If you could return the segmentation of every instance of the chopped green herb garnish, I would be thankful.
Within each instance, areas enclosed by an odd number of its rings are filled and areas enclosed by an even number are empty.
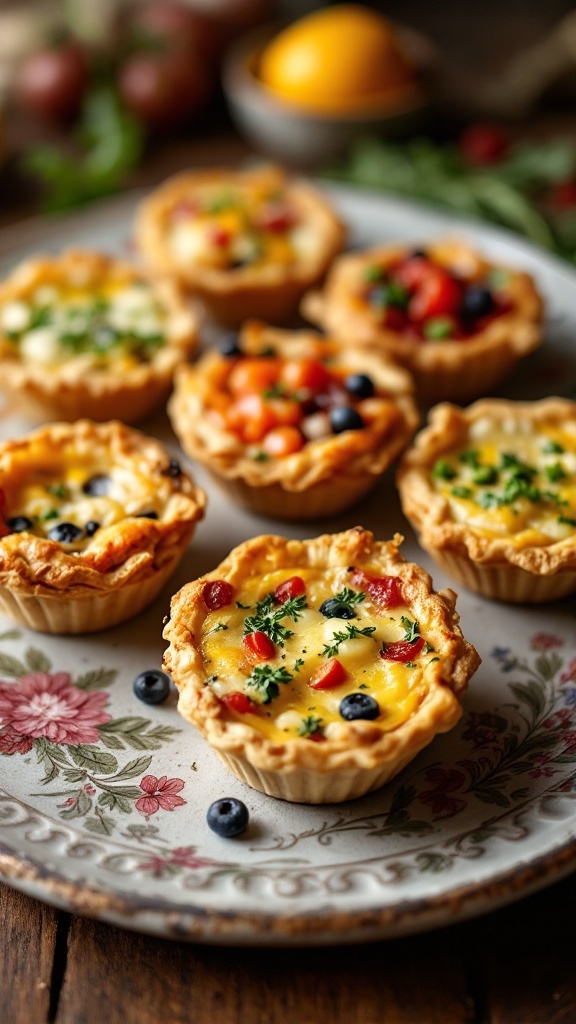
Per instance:
[[[304,664],[304,660],[300,658],[298,658],[295,662],[293,668],[293,673],[296,674],[298,673],[300,669]]]
[[[252,460],[259,462],[265,462],[269,460],[270,456],[266,452],[262,451],[258,451],[252,455]]]
[[[430,661],[426,664],[431,664],[440,660],[438,656],[437,656],[433,658],[429,660]]]
[[[360,683],[357,688],[363,690],[368,689],[368,688],[367,684],[363,683]]]
[[[498,473],[494,466],[478,466],[475,470],[473,476],[473,482],[478,485],[488,485],[496,483],[498,479]]]
[[[560,444],[551,439],[542,446],[542,452],[545,454],[563,454],[565,450]]]
[[[461,454],[459,458],[460,462],[470,466],[476,470],[479,466],[479,452],[474,449],[468,449]]]
[[[269,664],[255,666],[246,682],[246,685],[253,687],[262,695],[262,703],[266,704],[271,702],[279,693],[279,684],[284,684],[290,682],[293,678],[290,672],[283,666],[275,668]]]
[[[383,269],[377,266],[373,265],[365,268],[363,272],[363,279],[368,283],[375,283],[381,280],[384,274]]]
[[[301,725],[298,730],[298,735],[302,737],[309,737],[317,733],[321,730],[323,722],[322,718],[311,715],[302,719]]]
[[[468,499],[472,497],[472,493],[471,489],[465,486],[456,486],[451,489],[451,495],[455,497],[464,499]]]
[[[347,604],[354,606],[363,602],[366,596],[364,592],[352,590],[352,589],[345,586],[344,588],[335,595],[335,599]]]
[[[56,509],[51,509],[46,512],[42,515],[43,520],[50,520],[58,517],[59,513]]]
[[[424,645],[423,652],[424,653],[429,653],[434,651],[435,649],[427,640]]]
[[[278,608],[274,609],[274,597],[271,592],[256,604],[256,614],[245,618],[244,629],[245,634],[259,631],[265,633],[274,644],[284,645],[284,641],[293,636],[293,631],[283,625],[281,620],[288,617],[294,622],[298,621],[307,605],[305,595],[289,599]]]
[[[436,317],[428,320],[424,323],[423,330],[423,336],[429,340],[444,340],[452,337],[454,330],[454,325],[451,319],[447,317]]]
[[[559,523],[576,527],[576,519],[575,519],[561,515],[557,518]]]
[[[557,462],[545,468],[545,472],[548,479],[552,484],[566,478],[567,474],[559,463]]]
[[[244,604],[240,601],[236,601],[235,603],[237,608],[242,609],[246,609],[244,610],[250,609],[251,605]]]
[[[216,626],[209,630],[205,635],[206,636],[216,632],[228,630],[229,626],[219,621]]]
[[[288,393],[286,386],[280,382],[276,382],[262,392],[262,397],[265,399],[284,398]]]
[[[450,465],[446,459],[440,457],[435,464],[432,471],[432,476],[436,478],[448,481],[452,480],[457,475],[455,469]]]
[[[321,653],[321,657],[333,657],[338,655],[340,644],[348,640],[352,640],[362,636],[371,637],[377,627],[371,626],[361,628],[357,627],[351,623],[346,625],[346,630],[334,633],[331,644],[325,644]]]
[[[401,616],[401,623],[405,631],[405,635],[403,639],[408,642],[412,642],[417,639],[420,634],[419,628],[419,624],[416,620],[412,621],[406,616]]]
[[[413,668],[417,667],[417,663],[416,662],[408,661],[409,662],[405,662],[405,667],[409,668]]]
[[[48,485],[46,487],[46,491],[55,497],[62,499],[69,497],[70,493],[69,489],[64,483],[58,483],[60,484]]]

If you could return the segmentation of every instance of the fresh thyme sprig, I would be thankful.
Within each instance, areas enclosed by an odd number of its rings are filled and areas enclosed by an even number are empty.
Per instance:
[[[355,639],[361,636],[371,637],[377,627],[371,626],[361,628],[349,623],[346,627],[346,631],[333,633],[332,644],[325,644],[321,653],[321,657],[334,657],[338,655],[340,644],[348,640]]]
[[[346,586],[335,595],[335,599],[352,606],[362,603],[365,599],[365,593],[353,590]]]
[[[404,640],[411,643],[415,641],[420,636],[419,624],[416,620],[412,621],[406,616],[401,616],[401,623],[405,631]]]
[[[255,688],[260,694],[262,698],[262,703],[267,704],[277,697],[279,692],[279,684],[286,684],[292,680],[292,674],[283,666],[275,668],[269,664],[262,664],[254,667],[245,685]]]
[[[302,719],[301,725],[298,730],[298,735],[302,737],[309,737],[317,733],[321,730],[323,722],[322,718],[313,715],[309,715]]]
[[[307,605],[305,595],[289,599],[278,608],[274,608],[274,597],[271,592],[256,604],[255,615],[247,616],[244,623],[244,634],[255,632],[264,632],[273,643],[283,646],[285,641],[294,635],[292,630],[282,624],[282,619],[289,618],[294,622],[298,621]]]

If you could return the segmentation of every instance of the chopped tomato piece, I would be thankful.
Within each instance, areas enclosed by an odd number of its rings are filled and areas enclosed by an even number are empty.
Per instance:
[[[297,402],[288,398],[279,397],[267,399],[268,406],[275,418],[278,425],[283,426],[287,425],[292,426],[296,426],[301,422],[303,415],[301,408]]]
[[[228,409],[227,418],[227,423],[239,436],[246,443],[260,442],[272,430],[278,425],[273,410],[267,402],[259,394],[245,394],[239,396]]]
[[[293,576],[279,584],[274,590],[274,597],[279,603],[283,603],[289,600],[304,594],[306,590],[306,585],[303,579],[298,576]]]
[[[384,326],[391,330],[398,331],[403,330],[409,322],[405,311],[393,306],[388,306],[384,311]]]
[[[425,255],[409,256],[391,269],[391,275],[394,280],[410,291],[414,290],[421,285],[424,280],[436,266]]]
[[[415,641],[401,641],[389,643],[384,643],[380,655],[382,659],[405,663],[410,661],[421,652],[424,646],[425,642],[422,637],[418,637]]]
[[[411,300],[408,308],[409,316],[413,321],[420,322],[434,317],[457,314],[461,306],[462,292],[460,284],[443,268],[434,266],[418,287]]]
[[[261,630],[246,634],[243,638],[243,644],[247,652],[252,660],[263,661],[267,661],[275,657],[276,651],[275,645],[269,637]]]
[[[392,576],[376,577],[370,575],[357,568],[352,575],[352,584],[367,592],[373,601],[381,607],[386,608],[393,608],[405,604],[402,588],[402,582],[399,577]]]
[[[208,232],[208,239],[212,245],[218,248],[225,248],[229,246],[231,241],[231,233],[226,229],[217,225],[210,225]]]
[[[228,377],[228,388],[233,394],[242,395],[249,393],[254,394],[261,394],[277,383],[280,369],[279,361],[272,357],[247,357],[238,361],[232,368]]]
[[[336,658],[330,658],[325,662],[314,672],[309,681],[310,687],[317,690],[323,690],[332,689],[341,685],[346,678],[348,673],[342,663]]]
[[[256,713],[257,711],[255,704],[246,695],[239,691],[236,691],[225,695],[221,698],[222,702],[227,708],[242,714],[250,712]]]
[[[233,588],[230,583],[224,580],[214,580],[206,583],[203,588],[202,595],[207,608],[213,611],[226,606],[231,603],[233,595]]]
[[[289,391],[297,392],[304,389],[308,389],[314,392],[320,392],[326,390],[332,382],[332,377],[329,371],[319,360],[311,358],[286,360],[281,368],[280,379]]]
[[[267,433],[262,443],[263,450],[269,455],[277,457],[287,456],[301,450],[305,443],[305,439],[299,430],[293,426],[280,426]]]
[[[295,210],[287,204],[282,202],[271,203],[258,214],[257,220],[258,226],[263,230],[273,233],[284,233],[291,229],[297,222],[297,218]]]

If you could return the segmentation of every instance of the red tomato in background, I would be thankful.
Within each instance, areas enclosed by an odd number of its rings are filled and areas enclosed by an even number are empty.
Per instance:
[[[210,92],[209,77],[203,58],[184,50],[179,52],[155,53],[136,53],[128,58],[120,70],[117,83],[120,96],[129,110],[151,128],[160,129],[178,126],[194,119],[203,107]]]
[[[88,80],[88,70],[86,56],[81,46],[73,41],[58,47],[39,50],[26,58],[20,67],[15,82],[15,95],[20,106],[36,116],[52,121],[64,121],[72,118],[78,113]]]
[[[459,140],[460,149],[463,155],[469,162],[480,165],[493,165],[503,159],[508,153],[510,141],[508,136],[504,130],[495,125],[487,123],[478,123],[472,125],[464,131]]]

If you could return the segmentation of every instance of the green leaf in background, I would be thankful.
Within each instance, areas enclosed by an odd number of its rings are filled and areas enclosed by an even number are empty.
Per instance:
[[[122,186],[128,171],[137,165],[141,158],[144,146],[144,132],[139,122],[124,109],[113,90],[103,87],[90,91],[84,103],[78,136],[83,152],[82,156],[75,156],[51,146],[39,146],[26,155],[24,163],[26,169],[41,179],[44,185],[43,209],[47,212],[55,212],[73,208],[116,191]]]
[[[563,215],[556,218],[546,209],[545,194],[553,186],[576,176],[576,144],[569,140],[551,140],[517,144],[506,159],[486,170],[470,165],[454,144],[437,144],[427,139],[415,139],[403,144],[386,143],[376,138],[365,138],[356,143],[343,163],[326,171],[327,177],[400,195],[445,208],[456,214],[489,221],[525,235],[534,242],[572,259],[576,259],[576,214],[571,218]]]

